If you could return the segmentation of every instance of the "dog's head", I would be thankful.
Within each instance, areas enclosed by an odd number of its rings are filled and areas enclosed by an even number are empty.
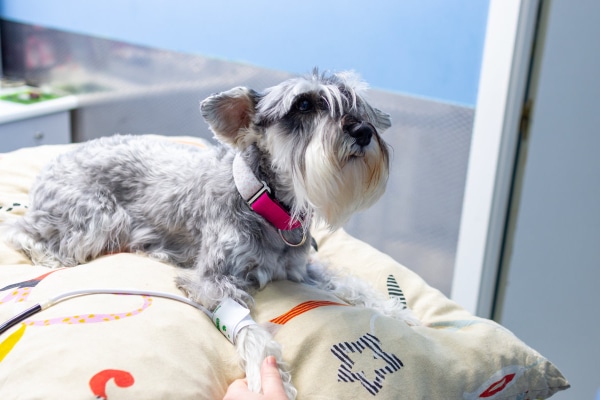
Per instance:
[[[391,125],[390,116],[367,104],[364,95],[367,86],[353,73],[321,74],[315,71],[312,75],[288,80],[261,93],[241,86],[212,96],[201,102],[201,111],[218,140],[242,152],[253,150],[261,160],[257,160],[265,175],[277,192],[277,197],[291,208],[293,215],[313,215],[334,228],[343,224],[353,212],[366,208],[375,202],[384,192],[389,172],[389,152],[380,134]]]

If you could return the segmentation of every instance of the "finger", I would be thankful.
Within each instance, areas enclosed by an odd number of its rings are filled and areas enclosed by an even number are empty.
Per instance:
[[[237,399],[246,398],[244,396],[250,392],[248,388],[246,379],[238,379],[230,384],[224,397],[223,400],[233,400]]]
[[[263,362],[261,368],[261,381],[263,393],[268,396],[272,396],[275,398],[280,398],[277,396],[285,396],[285,392],[283,384],[277,365],[276,359],[272,356],[268,356]]]

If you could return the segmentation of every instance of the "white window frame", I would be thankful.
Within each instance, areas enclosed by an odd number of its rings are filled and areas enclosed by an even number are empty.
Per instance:
[[[491,318],[492,314],[505,229],[519,135],[519,127],[524,106],[539,8],[541,0],[490,0],[481,72],[467,172],[465,189],[451,294],[451,298],[473,313],[482,317]]]

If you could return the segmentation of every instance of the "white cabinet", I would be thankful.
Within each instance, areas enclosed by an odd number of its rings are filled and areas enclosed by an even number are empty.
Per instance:
[[[54,113],[0,124],[0,153],[7,152],[23,147],[28,147],[47,144],[65,144],[71,142],[70,119],[69,111]]]
[[[22,104],[5,100],[0,100],[0,153],[12,151],[22,147],[28,147],[47,144],[65,144],[71,142],[70,110],[77,108],[77,100],[75,96],[65,96],[54,99],[42,101],[34,104]],[[0,94],[11,93],[7,90],[0,90]],[[11,89],[13,92],[20,89]]]

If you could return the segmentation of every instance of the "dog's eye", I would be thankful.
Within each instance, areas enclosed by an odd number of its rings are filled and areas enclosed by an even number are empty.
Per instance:
[[[314,110],[314,104],[311,99],[305,98],[301,98],[296,102],[296,106],[297,110],[303,113],[305,113],[310,112]]]

